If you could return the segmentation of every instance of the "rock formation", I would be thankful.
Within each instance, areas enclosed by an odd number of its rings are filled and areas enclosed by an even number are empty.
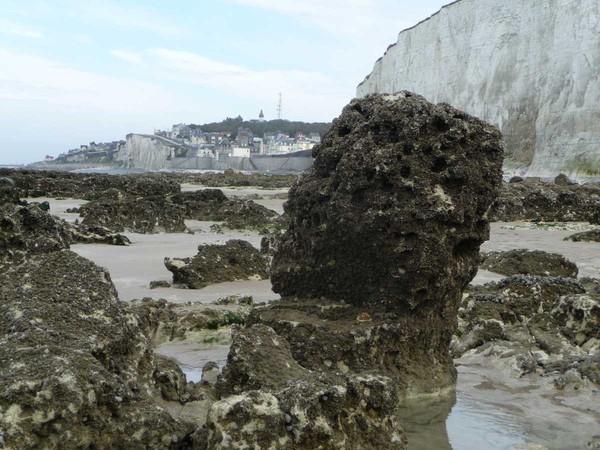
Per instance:
[[[483,255],[482,268],[496,273],[509,276],[518,274],[544,276],[548,276],[569,277],[576,278],[578,273],[578,269],[576,265],[559,254],[543,252],[544,251],[530,251],[522,249],[517,250],[490,252]]]
[[[280,241],[273,260],[273,287],[286,298],[251,312],[247,327],[234,333],[232,349],[217,388],[222,399],[211,406],[206,429],[206,441],[215,448],[279,447],[300,448],[406,448],[406,441],[394,413],[401,397],[452,391],[456,373],[448,351],[462,291],[477,272],[480,245],[488,236],[487,213],[498,192],[501,179],[502,151],[501,136],[495,128],[446,105],[434,105],[407,91],[394,96],[372,96],[349,103],[315,151],[315,170],[293,186],[286,208],[291,224]]]
[[[509,163],[528,166],[528,176],[555,177],[560,171],[575,177],[600,176],[600,152],[597,145],[600,135],[597,125],[600,115],[600,84],[596,75],[600,69],[596,39],[600,31],[600,4],[595,0],[555,0],[548,2],[509,0],[460,0],[451,3],[426,20],[400,33],[397,40],[375,64],[373,71],[357,88],[357,97],[373,93],[392,93],[405,89],[417,92],[433,102],[445,102],[500,127],[505,139]]]
[[[180,191],[179,183],[162,176],[152,175],[138,175],[118,176],[102,174],[80,174],[68,172],[48,171],[33,171],[0,169],[0,175],[12,178],[22,197],[61,197],[80,198],[91,200],[101,197],[107,190],[112,189],[131,196],[150,196],[172,194]]]
[[[180,369],[169,366],[163,359],[155,359],[134,315],[125,304],[118,301],[116,291],[107,271],[67,249],[75,233],[70,225],[53,217],[36,205],[21,206],[5,202],[0,209],[0,360],[0,447],[13,449],[60,448],[188,448],[186,441],[195,428],[191,423],[174,419],[162,406],[164,401],[184,402],[195,399],[186,387]]]
[[[600,242],[600,230],[592,230],[590,231],[576,233],[572,235],[565,238],[564,240],[569,240],[575,242]]]
[[[494,205],[490,214],[490,221],[513,221],[574,222],[583,222],[600,223],[600,183],[588,183],[581,185],[562,182],[556,183],[546,182],[536,178],[529,178],[525,180],[512,180],[508,183],[504,183],[498,199]]]
[[[192,289],[199,289],[209,284],[230,281],[246,280],[251,278],[258,279],[264,279],[268,278],[267,260],[261,253],[248,242],[241,240],[229,240],[223,245],[199,245],[198,254],[191,258],[165,258],[164,262],[167,269],[173,273],[173,283],[180,284]]]
[[[140,233],[173,232],[186,232],[185,219],[208,221],[222,221],[224,226],[233,229],[253,229],[261,231],[273,226],[278,214],[250,200],[226,197],[220,189],[210,189],[156,196],[129,196],[120,191],[110,189],[98,195],[97,199],[81,206],[78,211],[83,218],[82,225],[86,227],[102,227],[114,232],[121,232],[127,230]]]
[[[554,382],[558,389],[570,388],[575,389],[583,388],[588,382],[598,383],[598,353],[600,349],[600,296],[594,288],[595,282],[586,287],[583,283],[571,278],[526,276],[516,275],[494,283],[472,288],[461,304],[457,333],[451,346],[455,357],[465,355],[460,360],[466,363],[485,357],[488,364],[516,377],[535,372],[545,376],[556,375]]]

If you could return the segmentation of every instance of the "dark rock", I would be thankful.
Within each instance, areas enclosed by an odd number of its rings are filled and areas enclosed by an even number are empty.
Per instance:
[[[168,281],[164,280],[154,280],[149,283],[149,287],[150,289],[163,288],[169,288],[172,286],[171,285]]]
[[[432,105],[421,97],[406,92],[391,96],[376,95],[352,101],[314,151],[314,174],[303,177],[292,187],[285,209],[290,226],[279,241],[273,260],[273,287],[286,298],[254,309],[248,319],[249,326],[234,333],[232,348],[217,387],[222,399],[211,406],[206,434],[209,447],[224,448],[232,441],[248,447],[333,448],[406,448],[406,439],[396,420],[398,400],[408,396],[452,391],[457,374],[449,354],[449,342],[456,328],[456,315],[462,292],[477,271],[479,245],[488,237],[489,229],[485,216],[496,195],[501,181],[502,138],[496,129],[447,105]]]
[[[581,364],[580,369],[582,375],[586,376],[590,380],[600,386],[600,352],[595,354],[591,355]]]
[[[565,238],[564,240],[569,240],[575,242],[600,242],[600,230],[592,230],[590,231],[576,233],[572,235]]]
[[[490,220],[506,222],[518,221],[567,222],[587,222],[596,223],[600,218],[600,183],[587,183],[582,185],[574,184],[558,184],[547,182],[534,178],[528,178],[522,182],[516,183],[504,183],[499,196],[490,213]]]
[[[464,298],[459,313],[459,328],[462,332],[453,339],[452,350],[454,357],[459,357],[473,349],[478,354],[490,356],[489,348],[506,348],[506,342],[513,346],[508,356],[517,365],[530,360],[532,355],[538,355],[536,363],[547,375],[562,374],[577,370],[595,382],[584,370],[595,370],[593,364],[584,367],[583,362],[596,352],[600,349],[600,296],[585,290],[581,283],[571,278],[519,276],[514,276],[498,282],[471,288],[469,295]],[[581,377],[572,374],[556,380],[558,389],[578,389],[582,387]],[[522,367],[516,374],[520,376],[535,369]]]
[[[576,278],[578,273],[578,269],[576,265],[559,254],[549,253],[542,251],[532,251],[521,249],[516,250],[491,252],[483,255],[483,260],[480,266],[484,269],[497,273],[509,276],[520,274],[526,275],[543,276],[570,277]]]
[[[165,267],[173,273],[173,282],[184,285],[192,289],[199,289],[209,284],[230,281],[245,280],[250,278],[263,279],[268,278],[268,266],[264,256],[248,242],[240,240],[229,240],[223,245],[199,245],[198,254],[191,258],[165,258]]]
[[[304,177],[292,187],[285,208],[291,222],[274,258],[272,279],[274,290],[285,296],[326,297],[362,305],[370,304],[403,311],[420,310],[426,314],[438,315],[439,293],[445,292],[445,307],[454,310],[462,291],[476,273],[479,245],[489,237],[488,221],[483,218],[496,197],[501,180],[502,138],[497,129],[446,105],[432,105],[417,95],[403,93],[393,96],[376,95],[351,102],[313,152],[315,158],[314,173]]]
[[[45,253],[69,248],[72,238],[68,224],[55,218],[35,205],[22,206],[6,203],[0,205],[0,267],[1,271],[12,265],[23,263],[29,255]]]
[[[0,273],[0,366],[0,427],[6,447],[23,449],[48,448],[166,448],[183,442],[194,429],[193,425],[175,420],[156,402],[161,396],[153,378],[155,361],[146,341],[126,305],[117,300],[116,291],[107,272],[68,250],[31,254],[25,262]]]
[[[514,176],[510,178],[509,183],[519,183],[524,181],[524,178],[523,178],[519,176]]]
[[[557,185],[563,185],[565,186],[574,185],[578,184],[569,179],[567,175],[560,173],[559,175],[555,177],[554,182]]]
[[[120,192],[124,196],[130,196],[135,197],[173,194],[180,191],[180,186],[178,182],[168,177],[154,174],[133,174],[125,176],[118,176],[103,174],[79,174],[71,172],[12,170],[0,170],[0,175],[5,174],[13,179],[22,193],[22,197],[38,197],[42,196],[57,197],[83,198],[87,200],[93,200],[105,196],[114,198],[116,192]]]
[[[127,230],[140,233],[154,233],[162,231],[171,232],[182,232],[186,230],[185,222],[185,215],[181,207],[171,203],[161,196],[155,197],[144,197],[136,199],[112,200],[97,200],[82,205],[79,210],[83,219],[81,223],[83,227],[103,227],[114,233],[122,232]]]
[[[121,232],[127,230],[142,233],[153,233],[161,231],[172,232],[182,232],[186,230],[185,219],[208,221],[223,221],[225,227],[239,229],[261,229],[272,225],[278,214],[249,200],[237,199],[228,199],[220,190],[214,189],[191,192],[178,193],[164,196],[148,196],[136,198],[123,197],[119,198],[112,196],[100,198],[84,205],[78,210],[83,218],[82,226],[99,226],[104,227],[114,232]]]
[[[209,448],[227,448],[233,441],[236,445],[260,448],[371,448],[406,449],[406,440],[394,414],[398,401],[390,379],[377,374],[375,369],[369,376],[348,376],[341,373],[316,373],[303,368],[294,360],[287,341],[268,326],[255,325],[250,328],[234,334],[234,341],[223,376],[218,386],[223,393],[234,391],[239,393],[227,397],[212,405],[207,425]]]

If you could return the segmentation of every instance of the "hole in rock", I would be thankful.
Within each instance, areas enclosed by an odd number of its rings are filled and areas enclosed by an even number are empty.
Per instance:
[[[403,153],[406,155],[410,155],[413,153],[414,149],[414,146],[415,145],[406,143],[403,147]]]
[[[454,247],[453,252],[454,256],[457,257],[465,256],[471,253],[477,253],[479,250],[479,241],[472,238],[468,238],[461,241]]]
[[[410,176],[411,172],[411,168],[408,166],[403,166],[400,170],[400,175],[405,178]]]
[[[434,162],[432,166],[432,171],[435,173],[439,173],[447,169],[448,165],[446,159],[443,157],[439,157],[434,160]]]

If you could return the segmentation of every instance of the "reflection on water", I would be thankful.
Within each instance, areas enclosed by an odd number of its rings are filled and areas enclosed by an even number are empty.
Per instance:
[[[428,450],[432,449],[447,450],[481,450],[492,449],[497,450],[518,448],[519,444],[525,444],[524,434],[514,417],[498,409],[478,403],[468,396],[460,393],[440,399],[431,399],[416,401],[403,407],[400,412],[400,422],[403,426],[407,435],[410,450]]]

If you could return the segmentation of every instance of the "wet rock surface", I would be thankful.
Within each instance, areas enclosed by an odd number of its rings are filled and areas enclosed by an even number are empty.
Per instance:
[[[561,255],[554,253],[549,253],[542,251],[532,251],[520,249],[500,252],[490,252],[483,255],[483,260],[480,266],[484,269],[500,274],[509,276],[518,274],[529,275],[548,276],[569,277],[576,278],[578,274],[578,269],[576,265]]]
[[[199,303],[183,304],[174,304],[161,299],[157,301],[150,299],[135,300],[131,304],[131,308],[136,314],[139,325],[149,339],[156,345],[176,340],[189,342],[202,343],[214,340],[229,339],[229,329],[225,332],[223,336],[218,333],[210,333],[235,325],[245,324],[252,305],[251,298],[246,297],[246,301],[236,302],[231,298],[229,302],[220,303],[221,307]]]
[[[499,282],[471,288],[463,300],[459,312],[459,323],[452,347],[453,357],[482,355],[488,358],[489,364],[494,365],[515,377],[520,377],[530,373],[537,373],[544,376],[569,374],[556,382],[557,389],[572,388],[576,390],[584,387],[590,381],[597,383],[595,376],[597,354],[600,350],[599,330],[600,320],[600,295],[572,278],[522,276],[518,275],[504,279]],[[586,282],[587,287],[594,286]]]
[[[248,242],[241,240],[229,240],[223,245],[199,245],[198,254],[191,258],[165,258],[165,267],[173,273],[173,284],[180,284],[192,289],[199,289],[213,283],[251,279],[268,279],[268,271],[267,260],[259,251]]]
[[[600,242],[600,230],[592,230],[590,231],[582,232],[574,234],[564,239],[569,240],[575,242]]]
[[[490,220],[505,222],[524,220],[529,221],[558,222],[586,222],[597,223],[600,219],[600,183],[588,183],[581,185],[575,184],[562,177],[557,177],[558,182],[548,182],[535,178],[528,178],[518,182],[504,183],[499,197],[490,214]]]
[[[70,172],[14,170],[0,169],[0,177],[11,177],[20,191],[21,197],[60,197],[79,198],[91,200],[101,197],[104,192],[111,189],[133,196],[150,196],[172,194],[180,191],[179,183],[167,177],[153,174],[130,174],[126,176],[118,176],[103,174],[79,174]]]
[[[480,245],[488,236],[487,212],[495,198],[501,181],[502,147],[499,131],[446,105],[432,105],[414,94],[402,93],[392,96],[373,96],[351,102],[314,152],[314,173],[300,179],[292,188],[286,208],[290,224],[274,251],[272,282],[275,290],[287,298],[253,310],[246,326],[235,332],[228,362],[216,387],[222,399],[211,406],[205,436],[210,446],[317,448],[406,448],[406,439],[394,415],[399,400],[407,396],[451,391],[457,375],[448,351],[462,291],[477,272]]]
[[[223,226],[233,229],[263,229],[272,226],[278,214],[250,200],[228,198],[219,189],[209,189],[163,196],[151,196],[135,198],[120,196],[106,196],[83,205],[78,211],[83,218],[82,225],[89,226],[103,227],[117,233],[128,230],[140,233],[173,232],[186,232],[185,220],[216,221],[224,222]]]
[[[0,348],[0,430],[6,448],[167,448],[182,445],[194,428],[192,424],[177,421],[155,403],[161,396],[153,376],[157,365],[133,314],[117,299],[115,289],[106,271],[66,249],[30,255],[25,262],[0,273],[0,334],[3,344]]]

